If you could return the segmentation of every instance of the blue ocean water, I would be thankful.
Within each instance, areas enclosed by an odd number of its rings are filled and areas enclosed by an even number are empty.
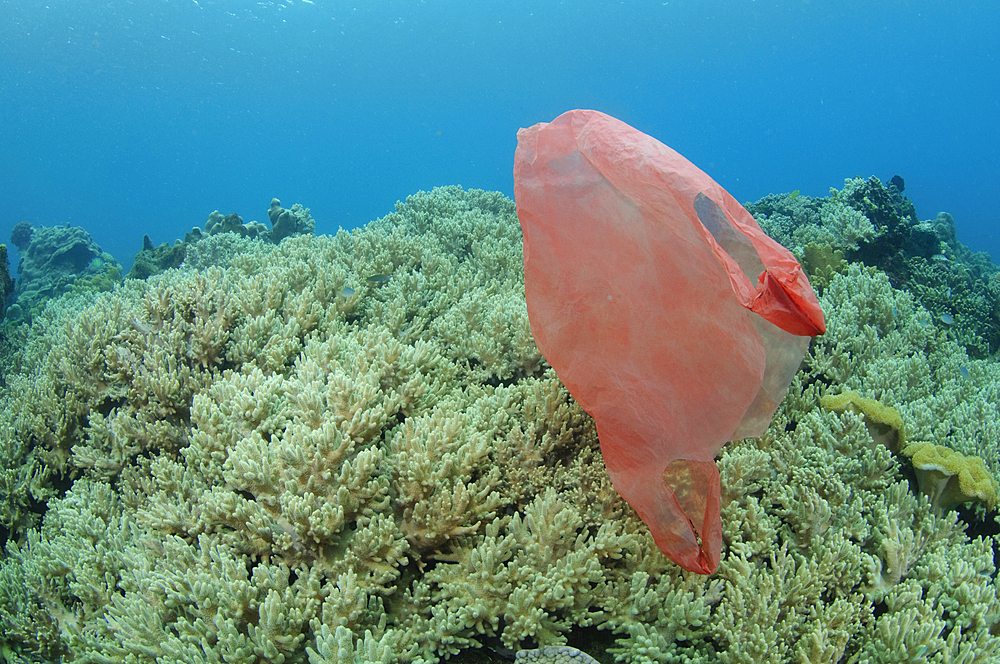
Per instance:
[[[698,165],[743,202],[792,189],[820,197],[852,176],[903,177],[921,220],[946,210],[955,216],[960,241],[1000,260],[997,202],[1000,197],[1000,71],[994,42],[1000,31],[1000,2],[940,0],[813,0],[525,1],[143,0],[0,0],[0,197],[0,242],[21,219],[37,225],[81,225],[127,268],[147,233],[155,243],[172,242],[215,210],[265,222],[271,197],[311,207],[318,234],[356,227],[391,211],[396,199],[446,183],[511,193],[515,131],[573,108],[594,108],[611,114],[662,140]]]

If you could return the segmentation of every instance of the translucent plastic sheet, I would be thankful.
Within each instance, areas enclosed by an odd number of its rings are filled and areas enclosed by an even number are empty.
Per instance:
[[[706,174],[664,144],[611,117],[595,111],[576,110],[519,132],[514,171],[516,204],[524,236],[524,262],[529,319],[538,347],[581,406],[596,419],[604,459],[615,487],[649,527],[659,548],[683,568],[708,575],[718,567],[721,549],[720,486],[715,457],[727,440],[762,434],[802,359],[810,335],[822,334],[826,324],[814,293],[794,256],[764,234],[748,212]]]

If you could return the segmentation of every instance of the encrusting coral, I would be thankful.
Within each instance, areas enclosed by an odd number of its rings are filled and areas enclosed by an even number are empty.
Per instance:
[[[929,497],[934,508],[939,511],[950,509],[962,503],[981,500],[991,510],[996,508],[1000,486],[986,468],[981,458],[974,456],[966,456],[946,447],[927,442],[909,444],[902,452],[911,458],[921,491]]]
[[[905,427],[901,416],[898,411],[875,400],[866,398],[852,391],[847,391],[842,393],[824,395],[820,400],[820,405],[829,410],[841,413],[849,410],[864,417],[865,423],[874,442],[882,444],[894,452],[901,452],[906,442]]]
[[[967,502],[980,501],[992,511],[996,507],[1000,486],[987,469],[982,459],[977,456],[966,456],[947,447],[924,441],[906,444],[905,427],[900,413],[895,409],[850,391],[837,394],[828,394],[820,398],[820,404],[828,410],[841,413],[850,411],[862,416],[873,442],[910,458],[920,490],[927,496],[937,513]]]
[[[993,559],[996,536],[969,535],[954,511],[937,511],[907,480],[908,461],[873,441],[862,413],[821,409],[820,398],[852,389],[899,410],[910,442],[926,441],[982,458],[990,472],[998,471],[1000,371],[992,360],[971,360],[905,291],[894,290],[883,273],[856,265],[832,274],[820,300],[828,319],[765,436],[728,445],[718,459],[722,480],[724,545],[719,573],[709,577],[686,573],[665,558],[607,478],[592,420],[574,403],[534,348],[525,312],[519,230],[512,203],[499,194],[449,187],[411,196],[391,214],[363,229],[330,237],[290,237],[277,246],[224,233],[198,241],[182,267],[87,298],[68,296],[40,311],[0,393],[0,518],[10,534],[0,566],[0,646],[7,661],[306,663],[433,662],[470,649],[576,645],[605,662],[992,662],[1000,655],[1000,610]]]

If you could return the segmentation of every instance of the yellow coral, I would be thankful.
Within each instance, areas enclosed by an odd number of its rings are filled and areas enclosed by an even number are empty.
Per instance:
[[[952,449],[928,442],[916,442],[907,445],[902,454],[910,457],[917,475],[920,490],[929,497],[933,506],[939,510],[946,510],[964,502],[979,501],[984,503],[992,510],[997,504],[1000,485],[987,469],[983,460],[977,456],[966,456]]]
[[[897,452],[901,450],[905,444],[905,429],[901,415],[897,410],[872,399],[864,398],[852,390],[835,395],[826,395],[820,398],[820,403],[823,408],[839,413],[849,410],[865,417],[865,423],[873,440],[884,445],[890,449]]]

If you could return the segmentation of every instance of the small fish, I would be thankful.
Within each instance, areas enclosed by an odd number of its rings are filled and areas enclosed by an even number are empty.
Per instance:
[[[952,288],[949,287],[947,290],[946,295],[946,297],[950,298],[952,295]]]
[[[952,325],[954,321],[951,315],[947,313],[942,313],[939,317],[942,322],[948,325]]]
[[[936,254],[932,256],[932,259],[941,262],[947,262],[949,259],[943,254]]]
[[[390,278],[389,275],[381,274],[375,274],[365,278],[366,282],[375,284],[379,284],[387,282]]]
[[[968,367],[962,366],[960,368],[960,374],[963,379],[968,379],[969,377],[969,372],[967,368]]]
[[[800,194],[800,190],[793,190],[789,195],[789,199],[792,200],[796,199]]]
[[[344,286],[338,295],[346,299],[351,297],[355,295],[356,291],[352,288],[348,286]]]

